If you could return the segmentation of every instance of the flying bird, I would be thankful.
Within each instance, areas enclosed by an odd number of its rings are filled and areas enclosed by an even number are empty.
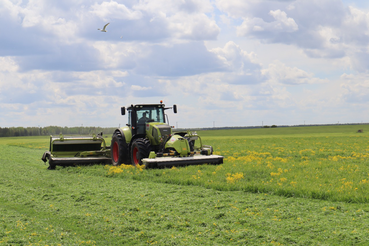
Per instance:
[[[106,24],[105,25],[103,28],[104,29],[99,29],[101,28],[97,29],[100,30],[102,32],[107,32],[106,29],[106,27],[111,23],[108,23]]]

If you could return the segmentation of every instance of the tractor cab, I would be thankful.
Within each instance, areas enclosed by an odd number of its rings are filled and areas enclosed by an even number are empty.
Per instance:
[[[165,104],[141,104],[139,105],[132,105],[127,108],[128,114],[128,122],[127,126],[131,128],[132,135],[145,135],[146,131],[146,124],[151,122],[164,123],[168,124],[164,110],[171,108],[165,108]],[[127,113],[125,107],[121,107],[121,114],[124,115]],[[175,114],[177,111],[176,105],[172,106]]]

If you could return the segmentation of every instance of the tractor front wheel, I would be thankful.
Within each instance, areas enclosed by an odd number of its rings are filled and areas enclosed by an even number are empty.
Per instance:
[[[150,141],[147,139],[141,138],[139,138],[133,141],[131,148],[131,159],[132,165],[141,165],[142,163],[141,159],[146,158],[149,156],[151,149],[150,145]]]

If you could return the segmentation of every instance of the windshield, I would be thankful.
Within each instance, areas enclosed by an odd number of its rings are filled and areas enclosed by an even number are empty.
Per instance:
[[[136,108],[137,112],[137,116],[138,124],[143,124],[147,122],[158,122],[165,123],[164,110],[164,108],[162,107],[150,106],[142,106],[138,108]]]

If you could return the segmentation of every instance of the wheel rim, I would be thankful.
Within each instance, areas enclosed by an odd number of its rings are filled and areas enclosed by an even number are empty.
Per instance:
[[[138,148],[136,147],[134,147],[133,152],[133,160],[135,165],[139,164],[139,159],[137,157],[138,152]]]
[[[119,158],[119,147],[117,142],[114,142],[113,147],[113,159],[115,163],[117,163]]]

